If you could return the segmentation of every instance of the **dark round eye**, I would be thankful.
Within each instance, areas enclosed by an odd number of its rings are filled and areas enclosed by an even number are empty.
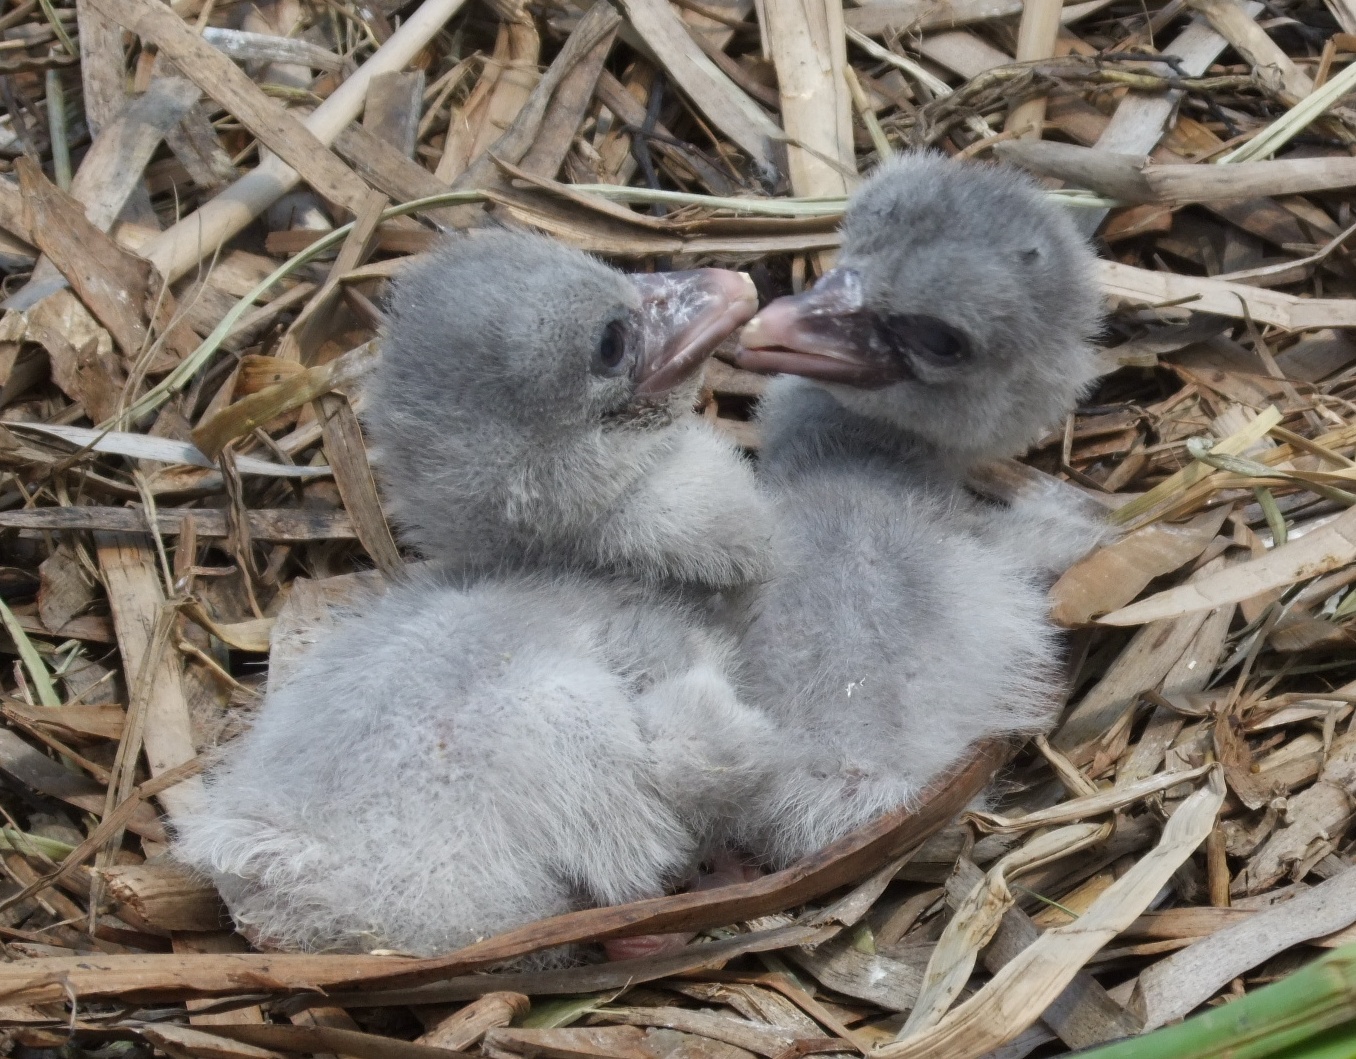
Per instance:
[[[941,320],[926,316],[902,315],[888,318],[886,327],[891,343],[897,350],[912,353],[940,365],[955,365],[969,357],[971,352],[969,341],[962,332]]]
[[[919,321],[914,330],[913,343],[915,350],[942,362],[953,362],[965,358],[969,351],[968,343],[962,334],[940,321]]]
[[[594,357],[594,370],[601,374],[615,374],[625,358],[626,350],[626,329],[623,321],[613,320],[607,324],[600,338]]]

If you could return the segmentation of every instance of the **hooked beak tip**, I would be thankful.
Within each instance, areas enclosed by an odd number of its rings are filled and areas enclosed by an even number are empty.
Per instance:
[[[758,295],[752,279],[745,273],[711,268],[635,278],[649,317],[651,351],[646,356],[634,390],[638,397],[652,397],[673,388],[692,375],[726,337],[757,313]]]
[[[872,388],[890,383],[901,368],[873,355],[864,325],[868,315],[864,310],[860,276],[848,269],[835,269],[826,274],[815,287],[796,295],[779,298],[767,305],[743,327],[734,359],[739,368],[765,374],[793,374],[820,381]]]

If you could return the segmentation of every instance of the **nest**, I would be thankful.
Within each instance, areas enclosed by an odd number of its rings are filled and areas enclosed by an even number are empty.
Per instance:
[[[1356,83],[1356,11],[1348,1],[1171,0],[1160,7],[1126,0],[888,0],[851,8],[777,0],[624,0],[581,7],[562,0],[268,0],[26,0],[0,16],[0,265],[7,299],[0,322],[0,645],[12,663],[1,677],[0,1021],[13,1052],[263,1059],[298,1053],[379,1059],[711,1057],[1056,1055],[1147,1031],[1202,1010],[1220,1026],[1271,981],[1321,1030],[1356,1016],[1345,953],[1300,970],[1356,934],[1350,828],[1356,785],[1356,514],[1356,272],[1349,252],[1356,116],[1342,101]],[[268,669],[289,666],[336,600],[407,562],[385,519],[358,420],[386,282],[446,231],[497,222],[534,228],[633,268],[710,264],[748,269],[766,297],[801,289],[832,254],[845,194],[884,154],[916,146],[1015,162],[1040,174],[1098,239],[1111,316],[1098,391],[1021,464],[992,468],[987,488],[1072,488],[1104,506],[1124,535],[1070,569],[1050,591],[1053,617],[1070,631],[1064,713],[1046,741],[976,748],[916,812],[888,816],[801,864],[753,882],[539,922],[441,958],[257,953],[234,932],[215,892],[165,861],[166,824],[216,750],[249,724]],[[664,930],[697,932],[678,954],[536,972],[495,969],[552,946]],[[701,414],[756,452],[749,412],[765,381],[716,358],[707,367]],[[960,813],[1001,768],[1004,797],[993,813]]]

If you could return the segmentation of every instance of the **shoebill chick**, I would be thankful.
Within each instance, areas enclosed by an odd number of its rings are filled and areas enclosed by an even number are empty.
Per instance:
[[[839,262],[810,291],[773,302],[744,329],[737,361],[745,368],[792,375],[772,382],[759,410],[763,433],[760,478],[777,500],[779,574],[764,591],[742,651],[751,702],[764,708],[783,732],[787,757],[778,777],[747,816],[751,849],[779,866],[815,850],[884,811],[910,804],[977,739],[1039,728],[1051,718],[1057,645],[1046,619],[1045,585],[1052,573],[1092,546],[1103,529],[1080,510],[1065,511],[1045,497],[1004,507],[979,501],[963,486],[967,470],[984,461],[1017,454],[1066,416],[1098,371],[1091,342],[1102,318],[1092,253],[1064,212],[1016,170],[952,162],[935,153],[913,153],[884,162],[848,203]]]
[[[390,327],[365,418],[389,507],[406,540],[446,569],[475,573],[523,564],[626,573],[653,582],[720,588],[754,582],[768,572],[767,526],[746,521],[748,474],[712,475],[711,464],[730,465],[730,447],[689,412],[697,384],[672,388],[751,312],[752,283],[740,274],[718,270],[632,275],[625,282],[631,303],[617,302],[617,275],[577,253],[541,238],[503,234],[477,241],[474,262],[455,246],[399,284],[392,299]],[[542,373],[539,362],[573,345],[588,349],[591,362],[566,379]],[[686,353],[654,341],[633,353],[628,345],[641,332],[670,334]],[[643,376],[627,389],[635,355]]]
[[[733,646],[663,581],[687,577],[723,585],[763,569],[768,517],[751,472],[730,447],[691,422],[696,368],[722,338],[752,315],[757,302],[745,277],[716,270],[632,277],[540,237],[494,234],[450,244],[396,286],[374,414],[403,521],[432,553],[481,565],[510,571],[463,580],[444,572],[393,587],[382,599],[355,608],[299,661],[287,683],[271,688],[255,724],[208,776],[203,808],[176,823],[175,855],[214,879],[239,926],[260,945],[307,950],[443,952],[541,917],[659,894],[688,878],[758,776],[756,747],[768,737],[761,715],[741,704],[726,676]]]

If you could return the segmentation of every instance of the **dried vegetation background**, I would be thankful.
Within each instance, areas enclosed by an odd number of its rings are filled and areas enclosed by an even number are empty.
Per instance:
[[[1082,0],[893,0],[847,8],[788,0],[618,0],[616,6],[509,0],[9,0],[0,17],[0,256],[6,300],[0,323],[0,652],[0,867],[0,1018],[15,1052],[262,1059],[297,1053],[381,1059],[437,1059],[460,1051],[560,1059],[787,1059],[815,1053],[964,1056],[1058,1054],[1156,1026],[1276,980],[1356,933],[1350,827],[1356,790],[1356,521],[1355,263],[1349,252],[1356,116],[1342,101],[1356,79],[1356,8],[1350,0]],[[1019,753],[998,815],[955,817],[1008,753],[987,747],[919,815],[891,817],[790,871],[736,887],[561,918],[441,959],[255,954],[230,928],[214,892],[164,863],[165,825],[212,751],[248,724],[267,672],[302,650],[331,600],[404,561],[384,518],[357,419],[386,282],[445,228],[523,223],[636,268],[700,262],[749,268],[767,297],[803,286],[831,252],[844,192],[886,152],[925,143],[965,157],[1007,156],[1062,186],[1105,251],[1101,274],[1114,310],[1101,389],[1027,460],[1104,503],[1128,534],[1070,571],[1051,592],[1056,618],[1070,628],[1069,709],[1048,742]],[[681,955],[527,975],[482,970],[542,945],[646,930],[702,931]],[[713,360],[702,413],[756,451],[748,412],[764,381]],[[1010,466],[989,483],[1048,481]]]

